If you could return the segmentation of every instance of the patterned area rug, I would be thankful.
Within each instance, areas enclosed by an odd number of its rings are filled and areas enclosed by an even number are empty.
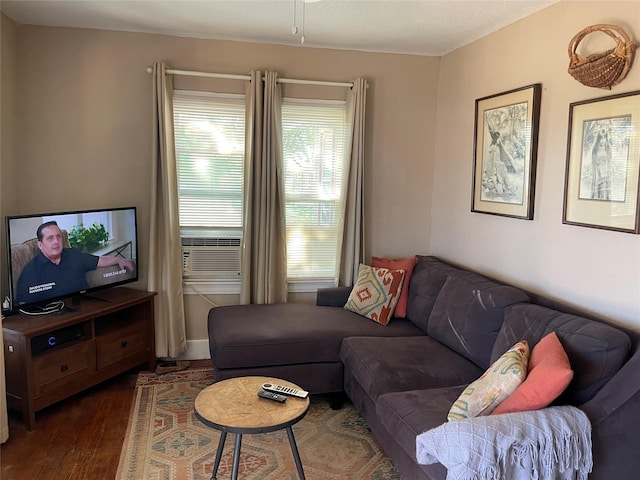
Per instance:
[[[184,371],[161,375],[146,373],[139,374],[127,431],[122,450],[116,480],[210,480],[220,432],[204,425],[194,416],[193,403],[198,393],[213,382],[212,369],[190,369]],[[325,398],[312,396],[309,410],[306,416],[293,427],[306,478],[310,480],[342,480],[347,479],[400,480],[400,476],[384,453],[367,426],[349,402],[341,410],[332,410]],[[239,479],[281,480],[298,478],[286,430],[266,434],[243,435],[239,471]],[[228,434],[223,456],[217,475],[218,479],[230,479],[235,435]]]

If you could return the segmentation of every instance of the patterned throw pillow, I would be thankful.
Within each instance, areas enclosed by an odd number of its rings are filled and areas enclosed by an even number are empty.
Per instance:
[[[379,267],[397,270],[403,270],[405,274],[400,296],[395,309],[393,316],[397,318],[406,318],[407,314],[408,292],[410,281],[413,271],[418,259],[416,256],[409,258],[397,258],[393,259],[373,256],[371,262],[373,267]]]
[[[482,376],[468,386],[454,403],[447,416],[448,421],[491,414],[494,409],[503,401],[511,395],[526,378],[529,354],[529,348],[526,339],[516,344],[493,363]]]
[[[393,313],[400,295],[404,277],[404,270],[392,270],[384,268],[377,268],[361,264],[359,268],[358,277],[344,308],[373,320],[383,325],[387,325]]]

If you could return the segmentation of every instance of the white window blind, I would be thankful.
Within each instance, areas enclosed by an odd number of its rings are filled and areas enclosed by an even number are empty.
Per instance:
[[[345,102],[284,99],[282,109],[283,146],[288,274],[289,279],[304,278],[333,278],[336,274],[336,264],[338,233],[341,223],[342,206],[344,201],[343,176],[348,139]]]
[[[231,228],[242,229],[245,132],[245,95],[225,95],[206,92],[175,91],[173,100],[175,141],[178,177],[180,226],[184,228]]]

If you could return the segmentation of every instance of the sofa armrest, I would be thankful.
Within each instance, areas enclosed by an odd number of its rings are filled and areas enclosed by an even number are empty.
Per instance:
[[[589,478],[596,480],[614,478],[635,478],[640,467],[640,458],[637,454],[637,446],[640,441],[640,386],[640,350],[639,348],[620,370],[591,400],[579,406],[587,415],[590,419],[592,424],[592,437],[594,453],[594,469]]]
[[[627,404],[640,401],[640,347],[616,374],[602,388],[593,398],[580,406],[581,409],[587,413],[591,420],[592,424],[598,425],[603,423],[620,408],[624,408]],[[636,404],[634,408],[637,409],[640,404]]]
[[[352,287],[330,287],[326,288],[321,288],[317,290],[317,296],[316,305],[321,306],[326,306],[343,307],[347,303]]]

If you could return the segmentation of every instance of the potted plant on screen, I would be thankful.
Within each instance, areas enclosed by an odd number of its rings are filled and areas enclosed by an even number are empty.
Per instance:
[[[69,233],[69,242],[71,246],[85,252],[89,252],[94,251],[104,245],[108,241],[109,235],[103,224],[97,224],[95,223],[87,228],[82,225],[74,226]]]

